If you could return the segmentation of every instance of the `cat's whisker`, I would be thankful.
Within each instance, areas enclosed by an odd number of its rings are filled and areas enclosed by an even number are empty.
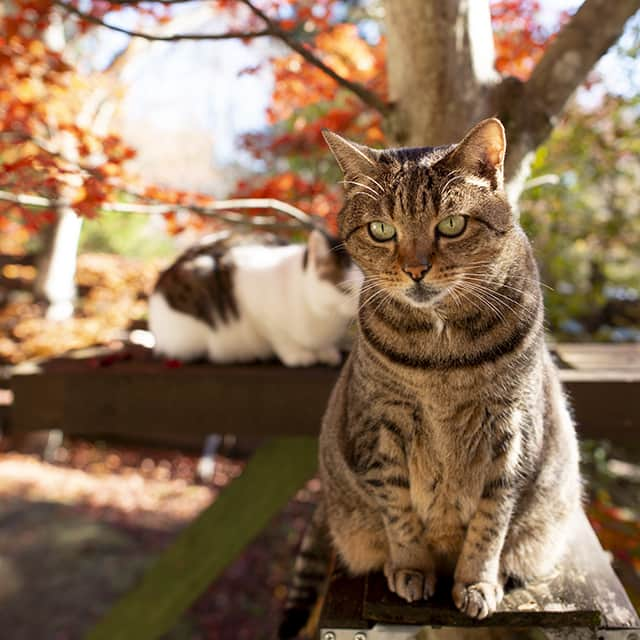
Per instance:
[[[445,279],[442,279],[441,282],[448,282],[460,278],[475,282],[486,286],[492,291],[498,295],[505,296],[487,285],[490,282],[501,288],[506,288],[516,293],[522,294],[527,293],[528,289],[522,289],[506,283],[494,282],[482,274],[474,272],[462,272],[458,273],[452,274]],[[518,302],[508,296],[507,296],[512,302],[516,303]]]
[[[457,292],[467,303],[472,305],[477,311],[482,312],[482,307],[477,305],[476,303],[469,299],[462,288],[462,289],[458,290]],[[451,288],[450,291],[453,291],[454,288],[461,283],[458,281],[455,286]]]
[[[487,280],[479,276],[475,277],[474,278],[474,274],[465,274],[460,277],[466,280],[483,285],[488,289],[492,291],[497,295],[508,298],[511,302],[518,303],[515,299],[492,288],[487,285]],[[507,288],[516,293],[523,294],[527,293],[527,289],[522,289],[503,283],[499,285],[500,289]]]
[[[357,181],[351,180],[343,180],[338,182],[340,183],[338,184],[353,184],[369,190],[370,191],[375,195],[379,195],[379,193],[374,189],[370,186]]]
[[[480,296],[487,302],[491,300],[493,304],[509,312],[514,313],[513,305],[521,306],[520,313],[526,316],[532,316],[536,313],[534,309],[518,303],[504,295],[504,299],[497,298],[494,291],[484,289],[480,286],[474,284],[476,293]],[[501,313],[502,318],[505,319],[504,315]]]
[[[367,179],[373,182],[379,189],[380,195],[384,195],[385,190],[384,188],[377,180],[370,176],[366,175],[362,174],[364,175],[358,176]]]
[[[536,283],[545,288],[552,291],[556,291],[553,287],[546,283],[540,280],[539,277],[534,276],[530,276],[523,274],[519,274],[518,279],[523,281]],[[477,262],[465,263],[464,267],[467,269],[472,268],[484,267],[484,266],[496,268],[496,264],[495,261],[483,261],[481,262]]]
[[[359,307],[359,310],[363,309],[366,306],[370,304],[375,299],[380,295],[383,295],[388,293],[388,291],[384,289],[379,289],[366,299],[367,300],[362,301]]]
[[[460,175],[460,170],[452,170],[447,176],[447,181],[441,190],[442,198],[443,199],[446,197],[449,186],[455,182],[464,179],[464,175]]]
[[[493,297],[497,302],[498,298],[505,306],[510,307],[510,305],[515,305],[520,307],[524,310],[529,310],[529,307],[520,301],[498,291],[496,291],[487,286],[484,281],[473,280],[468,278],[464,278],[462,279],[482,290]],[[516,290],[521,293],[525,293],[525,291]]]
[[[461,286],[461,293],[465,293],[470,295],[480,303],[480,306],[474,304],[474,307],[481,312],[484,310],[483,307],[487,307],[492,311],[502,320],[504,319],[503,313],[484,297],[471,287],[467,286]],[[466,299],[471,302],[468,298]]]
[[[332,252],[338,251],[341,249],[346,249],[346,244],[344,241],[340,241],[332,246],[329,251]]]
[[[389,302],[393,296],[391,291],[388,290],[384,292],[387,294],[380,300],[373,311],[373,313],[377,313],[377,312],[381,307]]]
[[[474,296],[496,314],[501,320],[505,320],[505,315],[499,306],[503,306],[506,308],[510,308],[504,302],[498,306],[498,300],[493,299],[480,289],[475,286],[471,283],[460,281],[465,291]]]
[[[507,296],[501,296],[490,288],[486,287],[479,283],[466,280],[462,280],[467,284],[468,288],[481,293],[486,298],[491,300],[496,304],[507,309],[512,309],[511,305],[516,304],[526,308],[522,304],[515,301]]]

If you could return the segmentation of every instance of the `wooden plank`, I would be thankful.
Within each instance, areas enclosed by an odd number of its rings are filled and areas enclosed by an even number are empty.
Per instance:
[[[189,525],[146,573],[137,587],[122,598],[98,625],[85,636],[86,640],[152,640],[169,631],[187,608],[240,552],[266,525],[274,514],[281,509],[300,486],[316,471],[317,446],[314,438],[299,437],[277,439],[266,445],[256,453],[243,472],[193,523]]]
[[[637,442],[637,434],[640,427],[640,380],[633,382],[610,380],[570,380],[564,384],[572,405],[578,434],[582,438],[605,438],[623,445],[632,445]]]
[[[13,428],[16,432],[60,428],[71,434],[127,435],[135,433],[154,437],[184,433],[203,437],[213,432],[243,435],[279,435],[318,434],[321,417],[339,369],[319,366],[303,370],[286,368],[277,364],[237,366],[187,365],[172,369],[157,362],[126,362],[107,367],[90,368],[81,362],[57,361],[31,375],[14,375],[11,382],[15,397],[13,409]]]
[[[432,600],[419,603],[407,603],[388,590],[383,575],[377,574],[368,577],[362,616],[367,620],[389,624],[432,625],[463,627],[495,626],[560,628],[567,627],[640,629],[640,621],[637,615],[585,516],[582,516],[567,555],[552,579],[508,592],[498,610],[493,616],[481,621],[472,620],[458,611],[453,604],[450,593],[452,584],[444,582],[438,585],[437,592]]]
[[[576,343],[562,343],[554,345],[554,349],[559,355],[562,360],[575,369],[594,370],[592,369],[631,370],[640,371],[640,343],[620,344]]]
[[[246,435],[272,435],[317,434],[326,403],[339,371],[335,368],[318,366],[305,369],[288,369],[276,363],[220,366],[208,364],[192,364],[171,368],[161,361],[154,360],[149,350],[137,348],[118,355],[99,350],[90,358],[62,358],[43,363],[39,369],[13,376],[11,383],[15,396],[12,420],[13,430],[20,432],[61,428],[67,433],[94,436],[132,435],[157,440],[184,435],[203,437],[212,432]],[[579,433],[582,437],[605,437],[622,442],[631,441],[640,426],[640,367],[615,370],[561,370],[560,374],[573,401]],[[597,346],[602,352],[611,349],[609,345],[586,345],[590,349]],[[612,352],[623,351],[618,344]]]
[[[355,577],[349,577],[342,571],[338,570],[331,575],[318,626],[320,628],[345,628],[360,629],[367,628],[368,624],[363,617],[363,606],[366,580],[365,576]]]

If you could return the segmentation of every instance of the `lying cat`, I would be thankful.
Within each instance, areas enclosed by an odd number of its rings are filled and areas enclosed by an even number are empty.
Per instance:
[[[346,201],[339,217],[340,233],[352,258],[364,272],[356,342],[334,389],[323,422],[320,441],[320,471],[323,495],[298,557],[281,637],[292,637],[303,624],[319,589],[319,578],[327,573],[330,546],[337,550],[339,561],[355,575],[383,569],[390,590],[411,603],[433,595],[438,574],[454,574],[453,601],[469,617],[482,619],[496,611],[507,578],[526,581],[550,574],[563,552],[582,504],[576,436],[555,368],[544,343],[543,302],[531,247],[511,210],[503,189],[504,129],[497,119],[489,119],[474,127],[459,144],[433,148],[372,150],[327,132],[325,138],[345,175]]]
[[[357,291],[361,276],[340,243],[331,240],[319,230],[310,232],[307,244],[285,244],[272,236],[237,236],[227,233],[219,234],[186,251],[161,275],[149,300],[149,325],[156,341],[155,352],[166,357],[183,360],[205,358],[218,363],[243,362],[278,357],[287,367],[308,366],[318,362],[337,365],[341,358],[337,345],[355,314],[357,305]]]

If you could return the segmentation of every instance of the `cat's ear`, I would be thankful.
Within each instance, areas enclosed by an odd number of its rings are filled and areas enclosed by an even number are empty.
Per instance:
[[[377,163],[380,151],[353,142],[327,129],[323,129],[322,133],[325,140],[346,178],[377,173],[378,167]]]
[[[472,128],[458,145],[443,160],[450,166],[461,168],[467,173],[482,180],[487,181],[487,185],[494,189],[501,189],[503,185],[503,169],[506,146],[505,130],[501,122],[495,118],[489,118],[481,122]]]
[[[326,261],[330,257],[331,247],[327,237],[320,231],[314,228],[309,235],[307,242],[307,262],[313,267],[317,269],[320,264]]]

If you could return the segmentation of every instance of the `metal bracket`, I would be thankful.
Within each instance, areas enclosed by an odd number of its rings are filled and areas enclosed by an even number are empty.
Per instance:
[[[381,624],[377,624],[369,629],[332,629],[326,628],[320,630],[319,639],[322,640],[417,640],[417,634],[425,627],[421,626],[385,625]]]
[[[320,630],[319,640],[420,640],[420,632],[434,627],[399,625],[388,625],[378,624],[369,629],[338,629],[324,628]],[[537,628],[550,640],[640,640],[640,629],[633,628],[623,629],[608,629],[570,628],[545,629]]]
[[[598,630],[596,636],[598,640],[640,640],[640,629],[635,628],[605,629]]]

